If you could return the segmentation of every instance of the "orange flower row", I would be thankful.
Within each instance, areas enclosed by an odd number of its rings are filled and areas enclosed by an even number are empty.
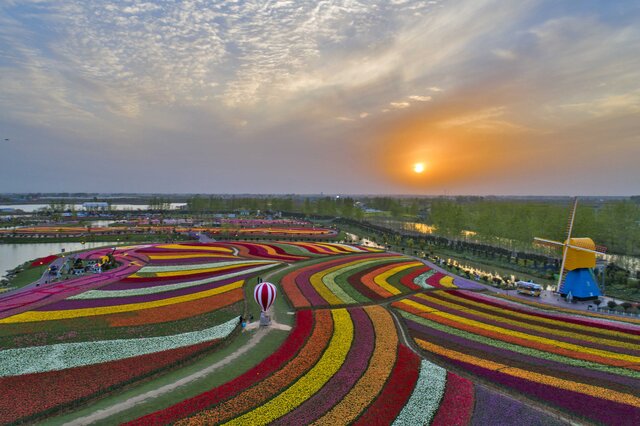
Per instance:
[[[305,345],[294,359],[283,368],[255,386],[243,392],[235,397],[199,414],[176,423],[176,425],[205,425],[222,422],[235,417],[254,407],[261,405],[278,394],[314,366],[326,348],[333,333],[333,323],[330,310],[315,311],[316,322],[313,332]]]
[[[126,313],[107,315],[105,319],[111,327],[132,326],[167,322],[179,320],[210,312],[238,302],[244,300],[244,292],[242,288],[238,288],[225,293],[186,302],[175,305],[165,306]]]

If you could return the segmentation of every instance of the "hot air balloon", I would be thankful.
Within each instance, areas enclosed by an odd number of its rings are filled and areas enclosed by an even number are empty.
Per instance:
[[[273,303],[276,297],[277,291],[276,287],[271,283],[267,282],[263,282],[254,287],[254,298],[256,302],[261,308],[263,312],[266,312]]]
[[[267,311],[273,303],[275,299],[277,292],[276,286],[271,283],[267,282],[262,282],[254,288],[254,298],[256,302],[261,308],[262,311],[260,315],[260,326],[267,326],[271,324],[271,320],[268,314],[267,316]]]

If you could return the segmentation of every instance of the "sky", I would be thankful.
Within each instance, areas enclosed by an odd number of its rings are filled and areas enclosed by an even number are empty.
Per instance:
[[[0,192],[307,193],[457,195],[640,195],[640,2],[632,1],[550,0],[472,0],[180,1],[1,0],[0,5]],[[416,162],[424,165],[422,173],[414,172]]]

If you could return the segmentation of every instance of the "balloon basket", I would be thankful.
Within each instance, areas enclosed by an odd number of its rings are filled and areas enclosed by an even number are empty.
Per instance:
[[[271,320],[269,315],[265,312],[261,312],[260,317],[260,326],[268,326],[271,324]]]

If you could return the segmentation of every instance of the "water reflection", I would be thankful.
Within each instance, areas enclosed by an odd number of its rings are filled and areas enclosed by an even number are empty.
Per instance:
[[[88,242],[84,244],[77,242],[65,242],[61,243],[38,243],[16,244],[0,244],[0,275],[5,275],[6,271],[14,268],[29,260],[44,257],[49,255],[61,253],[63,249],[67,252],[77,251],[85,249],[91,249],[104,246],[112,246],[122,243],[106,242]]]

